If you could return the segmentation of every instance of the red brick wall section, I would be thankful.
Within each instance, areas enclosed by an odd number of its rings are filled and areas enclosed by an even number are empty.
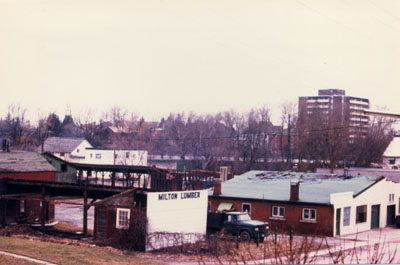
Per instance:
[[[0,178],[20,179],[21,180],[31,180],[46,181],[50,181],[54,182],[56,178],[56,172],[0,172]]]
[[[270,223],[271,233],[276,229],[280,232],[289,232],[289,225],[293,225],[294,233],[299,234],[318,235],[333,236],[334,217],[333,212],[334,212],[332,206],[314,205],[286,203],[277,203],[262,201],[245,200],[217,198],[209,197],[209,201],[211,201],[211,211],[216,211],[220,202],[231,202],[236,210],[241,211],[242,207],[242,203],[251,203],[251,218],[257,220]],[[302,219],[303,208],[310,208],[316,210],[316,222],[307,222]],[[280,206],[284,207],[284,218],[276,218],[272,217],[272,206]]]

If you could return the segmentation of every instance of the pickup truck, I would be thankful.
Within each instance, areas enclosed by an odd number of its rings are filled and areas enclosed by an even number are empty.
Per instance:
[[[222,231],[227,234],[235,236],[239,235],[241,241],[246,242],[253,240],[256,242],[263,242],[265,237],[265,236],[269,235],[269,224],[260,221],[252,220],[247,212],[218,212],[214,213],[209,211],[207,218],[207,233],[211,234]]]

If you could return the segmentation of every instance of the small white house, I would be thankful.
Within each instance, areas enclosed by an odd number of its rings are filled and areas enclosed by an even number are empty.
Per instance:
[[[400,183],[393,182],[384,178],[382,178],[360,192],[356,194],[353,192],[334,193],[330,195],[330,202],[334,208],[334,235],[343,235],[366,231],[372,229],[381,228],[395,224],[395,219],[396,215],[400,215]]]
[[[93,147],[88,141],[83,138],[65,137],[48,137],[42,145],[37,148],[38,152],[47,152],[51,153],[57,157],[66,161],[71,162],[78,162],[85,159],[85,152],[86,148],[91,148]]]
[[[388,168],[399,169],[400,167],[400,136],[395,136],[385,151],[383,155],[383,165]]]

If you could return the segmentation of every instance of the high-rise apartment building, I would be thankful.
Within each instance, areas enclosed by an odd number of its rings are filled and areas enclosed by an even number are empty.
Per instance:
[[[360,132],[364,134],[369,123],[369,116],[363,111],[369,108],[369,100],[364,98],[353,97],[345,95],[345,90],[335,89],[324,89],[318,91],[318,96],[299,97],[299,105],[298,103],[299,111],[299,122],[302,123],[306,122],[308,117],[310,117],[317,112],[328,121],[328,118],[336,124],[348,129],[350,139],[355,137]]]

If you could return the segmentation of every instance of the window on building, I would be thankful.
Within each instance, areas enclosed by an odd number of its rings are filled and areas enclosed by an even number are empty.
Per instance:
[[[99,153],[97,153],[95,157],[97,158],[95,159],[101,159],[102,157],[103,156]]]
[[[284,217],[284,207],[280,206],[273,206],[272,209],[272,216],[275,217]]]
[[[65,155],[64,151],[63,153],[62,151],[60,154],[61,157],[64,157]]]
[[[350,219],[351,207],[344,207],[343,210],[343,226],[349,226],[350,224]]]
[[[389,194],[389,200],[390,204],[392,202],[394,202],[394,194],[392,193],[393,194]]]
[[[118,155],[116,154],[114,154],[114,159],[117,159],[118,157]]]
[[[366,222],[367,218],[367,205],[360,205],[362,206],[357,206],[356,211],[356,223],[361,223]]]
[[[61,170],[62,172],[66,172],[67,170],[67,164],[61,164]]]
[[[130,157],[130,153],[128,152],[126,152],[126,158],[129,158]]]
[[[250,216],[251,214],[251,204],[249,203],[242,203],[242,212],[248,212],[249,214]]]
[[[91,154],[90,152],[90,158],[94,157],[93,156],[92,152]]]
[[[304,208],[303,209],[302,219],[304,220],[316,220],[316,209]]]
[[[389,164],[394,165],[396,161],[396,159],[394,158],[390,159],[389,160]]]
[[[129,228],[130,213],[130,209],[122,208],[117,208],[117,213],[116,218],[117,216],[116,224],[116,228],[125,229]]]
[[[77,153],[79,153],[79,149],[77,149]]]
[[[208,212],[211,212],[211,201],[208,201]]]

